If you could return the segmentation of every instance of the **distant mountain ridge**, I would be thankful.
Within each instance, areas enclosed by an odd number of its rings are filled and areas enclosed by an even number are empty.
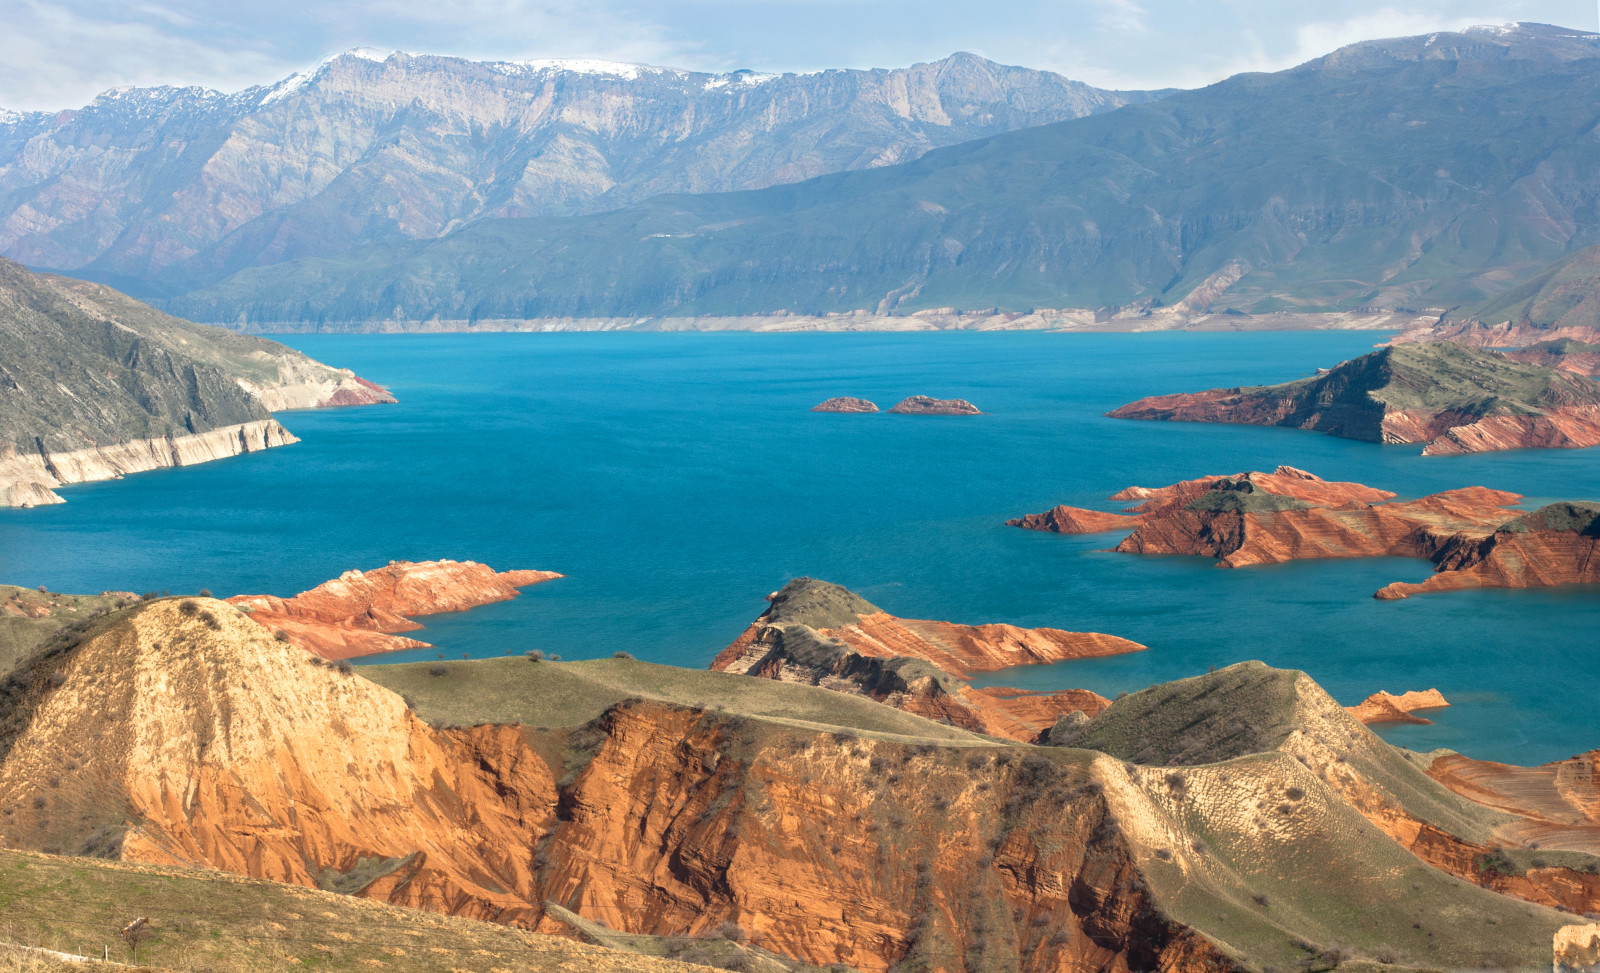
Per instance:
[[[478,221],[441,238],[253,269],[169,303],[187,317],[263,328],[277,322],[337,329],[367,321],[423,322],[870,311],[900,315],[933,308],[1161,309],[1197,296],[1215,314],[1446,308],[1487,300],[1580,247],[1600,242],[1600,149],[1590,108],[1600,91],[1600,36],[1560,27],[1518,25],[1357,44],[1285,72],[1248,75],[1118,110],[935,149],[915,161],[741,193],[660,196],[611,212],[580,216]]]
[[[193,289],[248,267],[436,237],[479,219],[584,213],[616,208],[664,192],[706,192],[760,188],[828,173],[907,161],[934,147],[1101,111],[1156,95],[1105,91],[1044,71],[1000,65],[969,54],[892,70],[833,70],[803,75],[715,74],[597,61],[480,62],[432,55],[351,51],[277,83],[228,94],[192,86],[109,90],[80,111],[0,113],[0,253],[32,266],[98,279],[145,298]]]

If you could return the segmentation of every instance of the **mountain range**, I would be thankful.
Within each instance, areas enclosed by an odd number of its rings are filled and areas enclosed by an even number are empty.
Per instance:
[[[1096,115],[1000,134],[929,152],[912,161],[747,192],[657,196],[611,212],[574,216],[480,220],[435,239],[255,268],[167,303],[192,318],[257,326],[344,327],[377,320],[408,322],[868,311],[897,315],[929,308],[1157,308],[1188,300],[1208,309],[1252,312],[1448,307],[1485,301],[1597,238],[1600,162],[1588,106],[1600,84],[1600,39],[1591,34],[1538,24],[1361,43],[1281,73],[1241,75],[1215,85]]]
[[[882,166],[915,158],[930,148],[1111,109],[1154,94],[1103,91],[1048,72],[1005,66],[966,53],[903,69],[772,75],[741,71],[720,75],[600,61],[477,62],[459,58],[356,50],[326,59],[312,70],[230,95],[194,86],[110,90],[79,111],[0,113],[0,252],[29,265],[97,279],[143,297],[181,292],[253,266],[439,237],[477,220],[596,212],[667,192],[706,192],[760,188],[842,170]]]

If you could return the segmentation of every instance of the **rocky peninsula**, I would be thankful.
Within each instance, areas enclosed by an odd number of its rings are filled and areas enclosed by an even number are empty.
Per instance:
[[[915,395],[902,400],[890,409],[889,413],[905,415],[979,415],[984,414],[975,406],[965,399],[938,399],[923,395]]]
[[[0,506],[32,506],[62,502],[56,486],[106,479],[157,468],[189,465],[298,442],[270,413],[285,409],[395,402],[386,390],[345,370],[332,368],[278,343],[173,318],[102,285],[36,273],[0,258]]]
[[[1375,595],[1382,600],[1402,599],[1416,593],[1471,588],[1600,584],[1600,503],[1559,502],[1529,513],[1514,508],[1522,495],[1480,487],[1454,489],[1408,501],[1397,501],[1393,493],[1356,483],[1329,482],[1305,471],[1283,466],[1270,473],[1255,472],[1198,478],[1159,488],[1128,487],[1112,499],[1144,501],[1118,514],[1065,506],[1007,521],[1008,525],[1055,533],[1082,534],[1129,530],[1113,550],[1128,553],[1197,555],[1214,558],[1221,568],[1309,559],[1393,556],[1432,560],[1436,573],[1422,583],[1393,582]]]
[[[423,628],[409,616],[454,612],[516,597],[519,589],[563,576],[555,572],[526,570],[498,572],[479,562],[442,560],[423,562],[396,561],[374,571],[353,570],[289,599],[268,595],[238,595],[226,599],[259,625],[282,636],[286,641],[323,658],[337,660],[411,648],[428,647],[427,643],[396,634]]]
[[[868,400],[851,397],[837,397],[828,399],[814,407],[809,411],[818,412],[847,413],[874,413],[879,412],[878,405]]]
[[[1272,386],[1237,387],[1145,398],[1108,413],[1113,418],[1289,426],[1373,443],[1424,443],[1424,456],[1528,448],[1581,448],[1600,444],[1600,385],[1572,373],[1509,359],[1493,352],[1445,341],[1395,345],[1340,364],[1318,376]]]
[[[1415,715],[1418,711],[1449,707],[1449,703],[1437,688],[1424,691],[1409,691],[1397,696],[1384,691],[1372,694],[1360,704],[1346,709],[1356,718],[1366,725],[1385,723],[1431,724],[1432,721]]]
[[[973,625],[895,618],[841,586],[809,578],[798,578],[770,596],[768,609],[711,662],[712,670],[818,686],[869,697],[889,705],[976,731],[1023,740],[1035,740],[1067,712],[1098,713],[1109,701],[1084,689],[1043,694],[1001,687],[975,689],[966,684],[973,674],[1013,667],[1144,651],[1144,645],[1114,636],[1044,628],[1028,629],[1002,624]]]

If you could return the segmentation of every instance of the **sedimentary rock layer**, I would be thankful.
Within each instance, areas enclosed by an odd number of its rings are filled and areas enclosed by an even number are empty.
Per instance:
[[[1568,372],[1509,360],[1503,356],[1447,341],[1395,345],[1341,364],[1316,377],[1271,386],[1239,387],[1145,398],[1107,414],[1116,418],[1283,426],[1322,431],[1346,438],[1385,443],[1425,443],[1424,456],[1524,448],[1581,448],[1600,444],[1600,386]]]
[[[1070,632],[1049,628],[1027,629],[1005,624],[963,625],[948,622],[895,618],[838,586],[802,577],[771,596],[772,606],[710,664],[713,670],[808,684],[868,696],[892,706],[969,729],[1022,740],[1032,740],[1067,712],[1097,713],[1108,703],[1102,696],[1079,689],[1047,694],[1000,688],[980,690],[966,685],[972,674],[1009,668],[1142,651],[1145,647],[1133,641],[1099,633]]]
[[[428,645],[396,634],[424,627],[408,616],[454,612],[516,597],[518,589],[563,576],[555,572],[526,570],[499,572],[481,563],[443,560],[424,562],[396,562],[372,571],[349,570],[337,578],[290,598],[265,595],[240,595],[227,599],[265,629],[283,632],[288,641],[327,659],[342,659]]]
[[[1435,553],[1436,573],[1420,584],[1393,582],[1376,594],[1381,599],[1401,599],[1417,593],[1487,587],[1510,588],[1580,584],[1600,584],[1600,504],[1556,503],[1504,523],[1490,534],[1464,533],[1451,539]]]
[[[1415,715],[1416,711],[1449,707],[1449,703],[1436,688],[1423,691],[1409,691],[1397,696],[1384,691],[1373,694],[1361,703],[1346,709],[1363,724],[1392,723],[1429,724],[1433,721]]]
[[[1507,844],[1600,854],[1600,751],[1594,751],[1532,768],[1472,759],[1459,754],[1447,753],[1434,759],[1428,768],[1429,775],[1465,799],[1515,815],[1496,831]]]
[[[167,467],[187,466],[298,442],[281,424],[270,418],[199,433],[129,441],[108,446],[59,452],[19,453],[8,443],[0,443],[0,497],[8,506],[30,506],[65,502],[52,490],[62,485],[118,478],[127,474]]]

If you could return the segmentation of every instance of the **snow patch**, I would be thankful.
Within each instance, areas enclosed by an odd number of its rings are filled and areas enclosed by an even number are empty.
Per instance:
[[[668,69],[646,65],[597,59],[532,59],[503,62],[499,62],[532,73],[547,71],[616,77],[626,80],[636,80],[644,74],[656,74],[675,73]]]
[[[782,76],[778,74],[760,73],[748,70],[741,70],[726,74],[716,75],[707,80],[702,89],[708,91],[726,87],[731,85],[754,86],[762,85]]]

